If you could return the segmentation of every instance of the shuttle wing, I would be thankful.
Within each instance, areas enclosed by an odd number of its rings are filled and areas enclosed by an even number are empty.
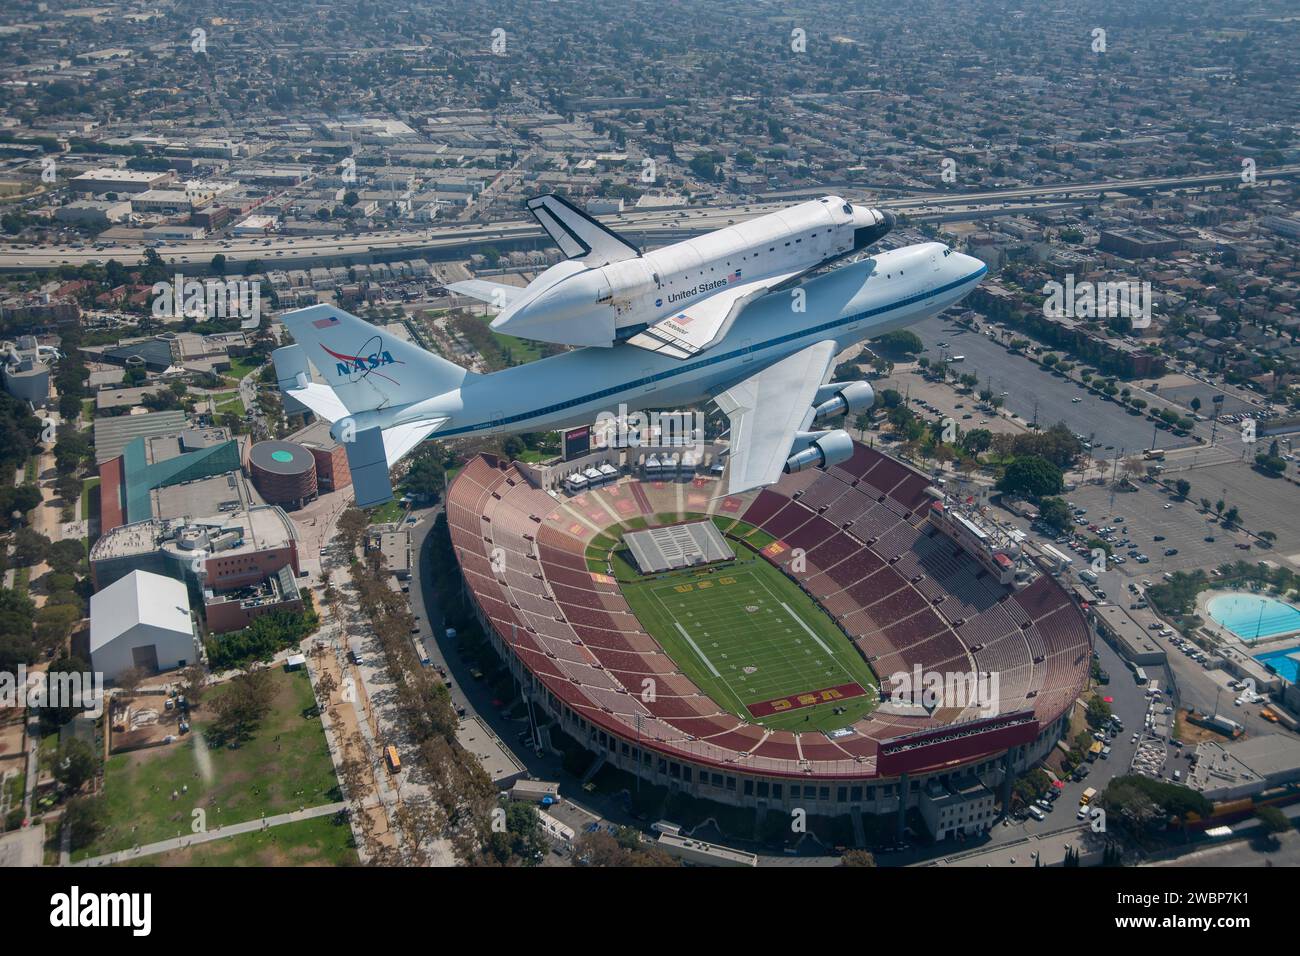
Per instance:
[[[540,224],[557,244],[567,259],[579,259],[592,268],[642,255],[640,250],[559,196],[550,194],[530,199],[526,205]]]
[[[473,279],[448,283],[447,288],[453,292],[488,303],[499,311],[503,310],[523,297],[527,289],[522,287],[478,279]]]
[[[659,320],[628,340],[632,345],[673,358],[684,359],[694,356],[723,338],[736,318],[748,304],[801,273],[793,272],[746,283],[737,282],[669,317]]]
[[[812,420],[814,396],[833,368],[835,342],[827,340],[814,344],[767,367],[717,395],[714,400],[730,421],[730,448],[728,468],[727,494],[735,494],[779,481],[797,432],[806,429]]]

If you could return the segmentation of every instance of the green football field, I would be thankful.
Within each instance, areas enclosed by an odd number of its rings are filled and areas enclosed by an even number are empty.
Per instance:
[[[779,570],[743,547],[735,544],[738,559],[705,571],[689,570],[622,583],[622,591],[644,628],[658,640],[680,669],[721,707],[748,721],[776,729],[803,731],[831,730],[849,725],[874,708],[878,698],[876,681],[868,664],[823,610]]]

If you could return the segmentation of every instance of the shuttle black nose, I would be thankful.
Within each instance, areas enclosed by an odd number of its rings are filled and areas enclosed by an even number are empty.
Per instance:
[[[897,225],[897,218],[893,213],[886,211],[880,211],[881,221],[874,225],[855,229],[854,250],[861,250],[877,242],[891,231]]]

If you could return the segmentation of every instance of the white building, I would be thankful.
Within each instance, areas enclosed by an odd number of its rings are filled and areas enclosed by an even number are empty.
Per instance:
[[[138,667],[150,673],[186,666],[198,659],[197,644],[186,586],[180,580],[137,569],[92,596],[90,603],[90,648],[92,668],[111,680],[132,667]]]
[[[250,216],[234,226],[231,231],[232,235],[240,237],[253,236],[262,236],[278,229],[279,223],[277,217],[259,214]]]

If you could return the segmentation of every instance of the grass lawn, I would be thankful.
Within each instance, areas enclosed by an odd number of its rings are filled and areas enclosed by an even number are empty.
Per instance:
[[[492,331],[492,335],[505,360],[507,365],[517,365],[532,362],[542,357],[541,347],[535,342]],[[489,323],[495,318],[495,314],[480,316],[485,323]]]
[[[238,380],[261,367],[260,365],[252,361],[246,357],[232,357],[230,367],[228,374]]]
[[[99,488],[101,479],[97,477],[84,479],[80,508],[80,516],[82,520],[87,520],[99,512]]]
[[[351,866],[359,863],[351,829],[344,817],[326,816],[237,835],[196,846],[140,859],[127,864],[131,866],[252,866],[263,867],[286,866]]]
[[[104,772],[108,825],[93,845],[74,854],[79,859],[190,833],[193,809],[205,808],[207,828],[339,800],[339,790],[306,671],[289,672],[273,670],[273,707],[251,740],[236,748],[210,748],[199,739],[213,718],[212,701],[223,689],[212,689],[195,715],[195,731],[175,745],[110,756]]]
[[[735,561],[706,570],[686,570],[622,583],[622,592],[640,622],[688,676],[720,705],[743,719],[776,729],[806,731],[829,730],[848,726],[872,709],[877,701],[876,680],[867,662],[823,610],[781,571],[741,545]],[[621,581],[633,571],[616,554],[615,567]]]
[[[241,396],[238,390],[228,392],[218,393],[210,396],[217,412],[222,413],[231,412],[242,415],[246,410]]]
[[[377,524],[382,523],[394,523],[404,520],[406,513],[406,508],[398,499],[393,499],[384,504],[370,509],[368,513],[371,523]]]

